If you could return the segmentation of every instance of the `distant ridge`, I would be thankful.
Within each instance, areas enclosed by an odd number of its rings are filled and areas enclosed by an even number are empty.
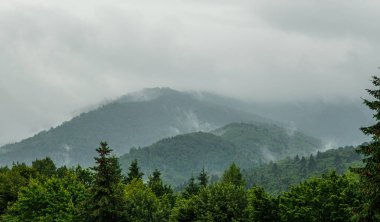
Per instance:
[[[144,173],[148,175],[156,169],[161,170],[164,180],[174,185],[177,185],[186,181],[193,173],[194,177],[203,167],[211,174],[219,175],[233,162],[244,168],[249,168],[290,156],[301,155],[310,155],[322,147],[320,140],[305,135],[297,131],[290,132],[289,129],[270,124],[262,123],[255,123],[251,124],[243,123],[233,123],[208,133],[199,132],[186,134],[164,139],[155,143],[150,146],[138,149],[133,149],[127,154],[120,157],[120,162],[123,169],[127,171],[132,160],[137,159]]]
[[[107,141],[117,156],[129,151],[131,147],[145,146],[151,144],[159,139],[184,133],[199,131],[209,131],[232,122],[271,122],[269,120],[248,112],[242,111],[201,99],[191,93],[180,92],[169,88],[151,88],[128,94],[88,112],[82,113],[69,121],[63,123],[57,127],[39,133],[18,143],[10,144],[0,147],[0,165],[12,164],[12,162],[24,162],[29,163],[37,158],[49,156],[58,164],[91,166],[94,162],[95,149],[100,141]]]

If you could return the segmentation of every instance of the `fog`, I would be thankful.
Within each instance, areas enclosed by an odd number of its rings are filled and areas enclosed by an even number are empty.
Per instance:
[[[380,21],[380,2],[367,0],[359,1],[348,0],[318,1],[254,1],[216,1],[212,0],[176,1],[129,1],[109,0],[105,1],[5,0],[0,2],[0,123],[0,144],[18,141],[43,129],[47,129],[71,118],[80,110],[140,89],[150,87],[169,87],[181,90],[207,91],[248,101],[274,103],[321,100],[334,103],[342,101],[356,102],[366,94],[364,89],[370,87],[370,76],[378,74],[380,43],[380,31],[377,27]]]

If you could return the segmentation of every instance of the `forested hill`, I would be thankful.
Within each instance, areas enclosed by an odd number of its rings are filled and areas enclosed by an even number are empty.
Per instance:
[[[276,125],[260,123],[251,124],[243,123],[232,123],[213,131],[212,133],[219,136],[228,141],[236,145],[241,152],[256,164],[260,164],[284,158],[289,156],[300,155],[308,155],[312,152],[322,147],[321,140],[311,137],[293,129],[289,128],[280,127]]]
[[[290,125],[295,128],[310,135],[321,139],[327,142],[332,142],[340,146],[351,145],[358,145],[370,139],[359,130],[359,127],[373,124],[372,115],[371,111],[364,105],[359,97],[355,100],[328,101],[321,99],[303,101],[285,102],[275,102],[267,101],[247,102],[210,93],[203,92],[199,95],[203,100],[236,108],[249,112],[253,112],[262,116]]]
[[[116,155],[125,154],[132,146],[146,146],[163,138],[189,132],[212,130],[232,122],[266,122],[269,121],[256,115],[231,108],[197,98],[194,94],[180,92],[167,88],[153,88],[130,94],[122,97],[110,103],[88,112],[83,113],[69,121],[55,128],[41,132],[34,136],[17,143],[0,147],[0,165],[10,164],[17,161],[29,163],[37,158],[42,158],[49,155],[57,165],[75,165],[79,163],[83,166],[88,166],[94,164],[95,149],[100,141],[108,141]]]
[[[296,185],[304,180],[313,176],[319,176],[332,170],[336,171],[341,174],[348,170],[351,167],[362,164],[362,157],[355,152],[355,148],[351,146],[347,146],[336,149],[332,149],[324,152],[317,152],[317,154],[306,157],[295,156],[294,158],[288,158],[256,167],[250,169],[244,170],[244,174],[247,179],[248,187],[255,185],[263,187],[267,191],[273,194],[279,194],[280,192],[287,191],[292,185]]]
[[[120,162],[122,167],[126,172],[132,160],[137,159],[143,171],[148,175],[152,173],[155,169],[159,169],[162,173],[164,180],[174,185],[182,183],[193,174],[197,174],[203,167],[211,174],[220,175],[224,169],[234,162],[243,168],[247,168],[271,161],[290,156],[309,154],[322,147],[319,140],[305,135],[299,132],[288,132],[288,129],[269,124],[255,124],[233,123],[212,132],[214,133],[204,133],[200,132],[181,135],[170,138],[164,139],[147,147],[137,149],[133,149],[127,154],[120,157]]]

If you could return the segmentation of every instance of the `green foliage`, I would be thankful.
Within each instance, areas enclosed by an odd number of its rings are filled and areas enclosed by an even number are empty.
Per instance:
[[[243,123],[232,123],[214,131],[213,133],[220,136],[224,139],[231,142],[236,145],[243,154],[249,159],[253,160],[253,164],[260,164],[275,160],[282,159],[289,156],[302,155],[308,155],[313,152],[322,147],[321,141],[315,138],[306,135],[300,132],[296,131],[289,132],[289,129],[272,124],[258,123],[253,124]],[[243,167],[248,167],[239,163],[237,163]]]
[[[200,132],[181,135],[161,140],[147,147],[137,149],[133,149],[127,154],[120,157],[120,161],[124,172],[127,172],[130,162],[137,158],[143,171],[150,174],[156,169],[161,168],[162,176],[167,182],[175,186],[180,184],[187,180],[194,172],[199,172],[204,167],[210,175],[220,175],[233,162],[244,168],[255,166],[267,162],[271,159],[275,159],[284,158],[289,155],[304,154],[310,155],[310,153],[315,151],[321,145],[318,140],[296,132],[292,136],[287,134],[287,129],[273,125],[257,123],[251,124],[236,123],[228,125],[210,133],[204,133]]]
[[[203,167],[198,177],[197,178],[199,182],[199,185],[202,187],[206,187],[208,183],[209,177],[207,173],[204,168],[205,167]]]
[[[192,195],[189,199],[181,198],[177,201],[175,206],[172,211],[170,221],[215,221],[219,222],[228,221],[242,221],[245,217],[245,209],[247,205],[246,193],[243,187],[238,186],[228,183],[217,183],[201,189],[198,195]]]
[[[187,184],[184,189],[183,193],[182,194],[185,198],[189,198],[194,195],[198,194],[200,189],[199,185],[195,182],[195,178],[192,176],[189,180]]]
[[[366,198],[367,202],[362,208],[360,213],[357,218],[360,221],[380,221],[380,151],[380,78],[373,76],[372,82],[375,88],[376,89],[367,89],[367,91],[375,100],[370,100],[364,99],[364,104],[368,106],[372,110],[375,112],[373,116],[376,122],[373,126],[363,127],[361,129],[365,135],[372,137],[372,141],[359,147],[357,151],[364,156],[363,161],[364,165],[353,170],[360,175],[361,181],[361,185],[362,191]]]
[[[0,148],[8,152],[0,154],[0,165],[11,164],[15,161],[30,163],[37,158],[42,158],[49,155],[59,167],[64,164],[71,166],[80,165],[86,167],[93,165],[92,157],[96,154],[92,148],[97,146],[98,138],[107,138],[108,141],[112,141],[111,147],[115,147],[114,154],[119,155],[123,154],[132,147],[146,146],[176,133],[187,133],[199,130],[210,130],[215,127],[219,127],[232,122],[242,121],[247,122],[266,120],[254,114],[240,111],[236,109],[199,99],[195,96],[188,93],[181,92],[166,88],[143,89],[137,96],[141,99],[136,99],[136,95],[126,95],[119,99],[97,107],[90,111],[84,112],[59,126],[39,133],[34,136],[13,144],[9,144]],[[200,127],[194,126],[193,121],[199,121]]]
[[[111,151],[106,142],[101,142],[100,147],[95,150],[99,153],[99,157],[95,157],[96,162],[96,166],[92,168],[95,173],[94,178],[95,176],[94,182],[90,189],[91,196],[86,204],[87,210],[86,209],[87,216],[92,221],[122,221],[125,217],[123,209],[125,201],[121,181],[122,177],[117,157],[111,156]]]
[[[149,187],[146,186],[141,179],[135,178],[127,184],[124,191],[126,200],[125,210],[127,217],[127,221],[139,221],[143,222],[148,221],[166,221],[169,217],[168,211],[165,212],[161,207],[160,200]]]
[[[290,186],[298,184],[308,178],[315,176],[320,176],[328,171],[335,170],[339,173],[342,173],[348,170],[350,166],[360,165],[361,156],[355,153],[355,147],[344,147],[337,149],[333,149],[323,152],[318,152],[316,156],[311,156],[308,158],[302,157],[288,158],[272,163],[262,165],[260,166],[242,171],[246,179],[247,177],[248,187],[256,185],[264,188],[268,192],[272,194],[279,194],[282,192],[289,190]]]
[[[246,211],[247,215],[249,221],[262,222],[268,222],[279,221],[278,208],[278,202],[267,193],[265,191],[263,188],[254,186],[255,187],[250,188],[247,193],[247,207]]]
[[[51,159],[50,157],[46,157],[46,158],[38,160],[33,161],[32,164],[32,168],[34,169],[40,174],[44,176],[50,177],[56,173],[56,167],[54,163]]]
[[[5,221],[44,221],[48,222],[53,221],[80,221],[78,208],[82,202],[87,196],[85,187],[74,178],[66,179],[66,180],[53,177],[45,180],[40,180],[32,179],[28,185],[20,190],[17,201],[11,205],[9,207],[2,219]]]
[[[134,159],[131,163],[131,165],[130,165],[128,174],[126,180],[127,183],[131,182],[134,179],[142,179],[143,175],[142,171],[141,173],[140,171],[140,167],[139,169],[138,163],[136,159]]]
[[[236,186],[240,186],[244,187],[246,184],[246,183],[245,179],[244,179],[239,167],[234,163],[232,163],[229,168],[225,171],[221,179],[221,182],[224,183],[230,183]]]
[[[8,205],[9,205],[17,200],[18,193],[23,186],[27,186],[31,178],[37,177],[37,173],[34,169],[24,164],[20,164],[18,163],[13,165],[11,169],[3,168],[0,173],[0,215],[4,212]]]
[[[157,197],[161,197],[165,195],[165,194],[171,196],[173,193],[173,191],[169,185],[164,184],[160,176],[161,175],[160,171],[156,169],[151,176],[148,177],[148,181],[147,185],[154,193]]]
[[[310,222],[329,221],[344,222],[349,221],[353,214],[353,210],[360,201],[355,187],[357,186],[357,181],[350,180],[346,175],[340,176],[334,171],[332,173],[326,174],[321,178],[313,178],[304,182],[297,186],[292,187],[290,191],[285,193],[279,197],[279,204],[281,221],[288,222]]]
[[[176,197],[170,187],[164,184],[161,178],[160,171],[155,170],[145,185],[141,179],[135,178],[125,185],[121,183],[122,177],[115,157],[111,156],[111,151],[105,142],[97,149],[100,156],[96,158],[97,164],[93,169],[95,173],[90,173],[88,169],[61,167],[51,176],[41,174],[35,169],[24,164],[17,164],[10,168],[0,168],[0,199],[3,211],[0,215],[0,221],[219,221],[267,221],[292,222],[303,221],[307,222],[326,221],[349,221],[349,219],[360,221],[363,207],[368,206],[358,189],[359,179],[357,175],[352,173],[341,176],[334,172],[323,175],[319,178],[313,177],[298,185],[292,187],[290,191],[281,194],[277,197],[272,197],[262,188],[255,186],[247,190],[243,187],[245,183],[239,168],[234,163],[226,170],[220,182],[209,185],[202,185],[202,178],[197,184],[192,176],[184,192]],[[314,159],[323,161],[326,156],[330,156],[331,162],[338,162],[335,151],[328,154],[319,152]],[[280,176],[281,164],[273,163],[268,165],[268,171]],[[295,157],[292,161],[303,162],[303,166],[307,168],[309,160]],[[203,178],[207,173],[203,169],[200,174]],[[341,148],[340,152],[347,151]]]

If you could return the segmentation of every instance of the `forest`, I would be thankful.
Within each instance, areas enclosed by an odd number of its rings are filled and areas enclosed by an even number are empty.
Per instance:
[[[143,173],[140,169],[136,160],[131,162],[127,175],[123,175],[116,157],[112,155],[111,150],[103,141],[97,151],[96,166],[90,169],[85,169],[79,166],[70,168],[64,167],[56,168],[54,162],[49,158],[34,161],[30,167],[24,164],[14,164],[11,168],[3,167],[0,171],[0,211],[2,221],[348,221],[353,217],[357,217],[365,201],[359,188],[360,178],[353,173],[347,172],[341,175],[334,171],[328,172],[319,177],[312,177],[278,195],[272,195],[260,186],[248,186],[247,180],[242,171],[236,164],[231,164],[225,171],[219,180],[211,182],[208,173],[204,170],[189,179],[180,192],[174,192],[171,186],[165,184],[161,178],[160,171],[156,170],[149,176],[147,182],[142,180]]]
[[[372,141],[356,147],[344,147],[304,157],[297,156],[243,170],[235,163],[230,164],[218,179],[210,175],[205,168],[190,177],[182,186],[174,188],[163,181],[160,169],[156,169],[144,179],[144,173],[141,169],[137,160],[132,160],[124,175],[118,159],[105,141],[96,149],[95,166],[88,168],[63,166],[58,168],[50,157],[35,160],[29,165],[17,162],[0,168],[0,221],[179,221],[278,221],[282,222],[353,221],[380,221],[380,134],[380,90],[369,90],[368,92],[375,100],[364,99],[364,103],[375,112],[374,117],[377,123],[371,126],[361,128],[364,134],[372,137]],[[380,78],[374,76],[372,82],[376,88],[380,88]]]

